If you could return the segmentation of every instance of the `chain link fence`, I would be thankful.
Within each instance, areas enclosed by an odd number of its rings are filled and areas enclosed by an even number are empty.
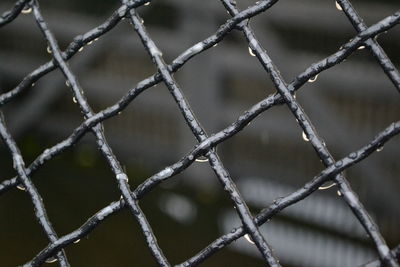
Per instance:
[[[230,198],[242,225],[217,239],[195,255],[176,266],[196,266],[243,235],[254,244],[268,266],[281,266],[267,238],[258,228],[281,211],[306,198],[319,189],[335,186],[341,198],[349,207],[372,241],[379,256],[377,261],[366,263],[366,266],[399,266],[400,247],[389,248],[378,227],[361,202],[343,173],[346,169],[382,149],[385,144],[400,132],[400,121],[393,122],[366,145],[335,161],[312,122],[296,99],[296,92],[308,82],[314,82],[319,74],[344,61],[358,49],[368,49],[394,86],[400,94],[400,74],[377,41],[376,37],[397,25],[400,21],[399,11],[368,27],[348,0],[336,0],[336,8],[344,12],[357,33],[335,53],[311,65],[289,83],[285,81],[266,50],[262,47],[250,25],[250,19],[260,15],[279,1],[275,0],[259,1],[244,10],[239,10],[234,1],[221,0],[222,5],[231,17],[221,25],[216,32],[184,51],[168,65],[165,61],[163,54],[145,27],[143,21],[135,8],[152,4],[149,0],[121,1],[121,5],[105,22],[82,35],[77,35],[63,52],[42,14],[38,1],[18,0],[10,11],[5,12],[0,19],[0,27],[5,27],[22,13],[32,15],[48,45],[46,50],[53,56],[52,60],[32,71],[15,88],[0,95],[0,102],[2,106],[20,97],[40,79],[56,69],[61,71],[72,94],[73,101],[81,111],[83,120],[66,139],[44,150],[31,164],[27,165],[13,137],[7,128],[3,116],[0,121],[0,134],[12,157],[16,176],[0,183],[0,194],[16,187],[25,190],[32,202],[37,220],[50,243],[23,266],[39,266],[46,262],[57,261],[60,266],[70,266],[64,248],[86,236],[111,215],[127,208],[138,223],[148,247],[158,265],[163,266],[171,265],[160,246],[149,222],[139,205],[139,200],[163,182],[186,170],[195,161],[207,162]],[[297,190],[284,197],[277,199],[254,217],[229,173],[224,166],[216,150],[217,146],[243,130],[260,114],[277,105],[284,105],[289,109],[303,132],[303,138],[312,146],[325,169]],[[197,118],[173,75],[191,59],[214,47],[233,31],[242,32],[250,54],[255,56],[272,81],[276,91],[254,105],[223,130],[208,135]],[[129,178],[106,138],[102,123],[125,110],[139,94],[161,83],[165,84],[181,113],[185,122],[198,142],[184,157],[151,176],[133,190],[128,182]],[[90,131],[96,139],[97,146],[107,162],[115,177],[121,197],[96,213],[77,229],[60,237],[55,232],[46,211],[45,205],[32,179],[35,172],[52,159],[78,143]],[[67,61],[89,44],[104,36],[117,25],[126,21],[130,23],[143,44],[143,50],[147,52],[157,70],[155,74],[141,81],[116,103],[98,112],[93,111],[78,80]]]

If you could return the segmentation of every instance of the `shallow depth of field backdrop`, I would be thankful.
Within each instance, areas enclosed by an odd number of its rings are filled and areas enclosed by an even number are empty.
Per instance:
[[[297,99],[303,106],[335,158],[339,159],[369,142],[376,134],[392,122],[400,119],[400,96],[369,51],[362,49],[357,51],[344,62],[320,74],[314,82],[306,84],[297,94]],[[262,114],[241,132],[217,147],[219,155],[254,213],[298,188],[324,168],[310,145],[302,137],[302,132],[286,107],[278,106]],[[228,232],[240,223],[230,201],[207,163],[195,162],[187,170],[158,187],[139,202],[147,216],[159,243],[171,263],[179,263],[196,253],[222,234]],[[337,193],[336,186],[319,192],[284,211],[261,228],[284,266],[356,266],[378,257],[361,226]],[[255,57],[251,56],[242,33],[234,29],[221,43],[193,59],[174,75],[202,124],[209,134],[222,130],[253,104],[275,91],[269,77]],[[110,144],[129,175],[132,187],[136,186],[149,176],[180,159],[197,143],[166,88],[161,84],[142,93],[123,113],[104,122],[105,132]],[[356,35],[354,28],[332,0],[281,0],[266,12],[249,20],[257,36],[288,82],[311,64],[338,50],[340,46]],[[97,211],[120,197],[113,174],[98,150],[92,135],[88,133],[80,143],[47,163],[33,176],[56,231],[61,236],[78,227]],[[114,103],[139,81],[155,73],[156,69],[132,27],[126,20],[73,57],[69,62],[94,110],[98,111]],[[2,108],[8,125],[20,148],[27,164],[46,148],[67,137],[82,121],[82,115],[73,100],[61,72],[57,70],[38,81],[30,90]],[[147,29],[169,63],[184,50],[212,34],[230,17],[218,0],[197,1],[154,0],[150,5],[138,8]],[[379,226],[390,247],[400,244],[400,139],[396,136],[379,152],[346,171],[348,179],[364,204]],[[66,247],[71,266],[155,266],[138,226],[127,209],[108,219],[79,243]],[[13,189],[0,195],[0,266],[16,266],[29,260],[48,243],[34,217],[32,205],[25,191]],[[11,90],[31,71],[52,58],[32,15],[20,15],[14,22],[0,29],[0,93]],[[119,5],[119,1],[41,0],[39,5],[62,50],[77,36],[102,23]],[[242,238],[206,261],[202,266],[264,266],[255,246]],[[393,13],[399,8],[399,0],[353,0],[353,4],[368,26]],[[400,67],[400,30],[398,26],[377,37],[379,42],[396,66]],[[15,176],[9,153],[1,143],[0,148],[0,181]],[[14,1],[1,0],[0,13],[12,8]],[[244,8],[256,1],[237,0],[238,7]]]

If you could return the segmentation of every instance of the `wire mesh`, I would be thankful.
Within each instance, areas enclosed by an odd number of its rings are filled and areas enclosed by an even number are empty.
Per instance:
[[[231,16],[215,33],[184,51],[168,65],[165,61],[162,53],[147,31],[140,16],[136,10],[139,6],[151,4],[148,0],[121,1],[121,5],[104,23],[85,33],[74,38],[65,51],[60,50],[58,43],[43,17],[38,1],[18,0],[10,11],[5,12],[0,18],[0,27],[4,27],[22,13],[31,13],[48,45],[48,51],[52,53],[53,59],[30,73],[13,89],[0,95],[1,107],[15,99],[45,75],[56,69],[61,70],[71,90],[72,96],[83,115],[83,122],[73,130],[69,137],[42,152],[28,167],[6,125],[2,115],[0,121],[0,135],[13,160],[16,176],[0,183],[0,194],[14,187],[23,188],[29,196],[34,207],[35,215],[49,242],[47,246],[23,266],[39,266],[46,261],[57,260],[60,266],[69,266],[64,248],[87,235],[101,223],[113,214],[127,207],[138,223],[144,236],[146,243],[158,265],[163,266],[171,266],[158,243],[154,233],[138,203],[140,199],[163,182],[172,178],[186,169],[200,157],[204,156],[231,200],[243,225],[218,238],[197,254],[176,266],[194,266],[206,260],[218,251],[244,235],[253,241],[268,266],[280,266],[279,260],[275,255],[267,239],[261,233],[258,227],[284,209],[304,199],[327,183],[331,186],[336,186],[343,200],[349,207],[372,241],[379,256],[378,260],[369,264],[389,266],[399,266],[400,251],[399,246],[390,250],[378,227],[361,202],[342,171],[363,160],[381,148],[389,140],[400,132],[400,121],[393,122],[366,145],[337,161],[333,158],[312,122],[296,99],[296,92],[306,83],[314,80],[318,74],[342,62],[360,47],[366,47],[375,58],[398,92],[400,92],[400,74],[377,41],[375,37],[381,33],[389,30],[400,22],[400,15],[399,11],[367,27],[348,0],[336,0],[337,8],[343,11],[357,32],[353,39],[344,44],[337,52],[311,65],[288,84],[283,78],[267,52],[261,45],[249,24],[250,19],[264,12],[279,0],[262,0],[243,10],[238,9],[234,0],[221,0],[223,6]],[[311,144],[325,169],[306,183],[303,187],[265,207],[259,214],[253,216],[227,170],[216,152],[217,145],[227,140],[245,128],[256,117],[275,105],[286,105],[295,118],[303,132],[303,137]],[[211,135],[207,135],[190,106],[173,74],[184,66],[190,59],[215,46],[220,42],[234,29],[242,32],[252,54],[257,57],[262,67],[269,75],[277,92],[255,104],[227,127]],[[133,190],[128,183],[128,177],[105,137],[102,122],[120,113],[140,94],[159,83],[164,83],[182,114],[183,118],[198,142],[183,158],[151,176]],[[115,176],[122,197],[106,206],[91,217],[79,228],[61,237],[57,236],[47,215],[43,201],[31,178],[35,172],[47,162],[79,142],[88,131],[94,134],[98,147]],[[96,113],[91,108],[82,88],[67,61],[86,45],[101,37],[126,18],[132,25],[158,72],[141,81],[116,103]]]

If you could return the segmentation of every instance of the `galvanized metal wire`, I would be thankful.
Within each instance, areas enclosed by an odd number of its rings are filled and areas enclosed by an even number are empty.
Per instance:
[[[284,80],[268,53],[261,45],[249,24],[251,18],[265,12],[279,0],[262,0],[244,10],[240,11],[233,0],[221,0],[223,6],[231,16],[215,33],[184,51],[170,64],[165,63],[162,53],[148,33],[136,8],[151,2],[147,0],[123,0],[120,7],[102,24],[84,34],[75,37],[65,51],[61,51],[55,38],[41,13],[38,0],[18,0],[10,11],[5,12],[0,18],[0,27],[4,27],[18,17],[21,12],[31,12],[53,56],[52,60],[32,71],[13,89],[0,96],[0,105],[2,106],[14,100],[34,83],[55,69],[60,69],[69,85],[72,95],[83,115],[83,122],[64,140],[42,152],[29,166],[25,166],[24,160],[1,115],[0,118],[0,134],[13,159],[16,176],[0,183],[0,193],[4,193],[8,190],[21,185],[29,195],[35,211],[35,215],[49,241],[48,245],[23,266],[39,266],[52,257],[56,257],[60,266],[69,266],[64,248],[88,234],[111,215],[127,207],[140,226],[148,247],[159,266],[171,266],[158,244],[151,226],[137,201],[164,181],[170,179],[187,168],[199,157],[205,156],[224,189],[229,196],[243,225],[218,238],[197,254],[176,266],[194,266],[204,261],[235,240],[246,234],[250,236],[268,266],[280,266],[279,260],[258,227],[282,210],[307,197],[328,181],[334,183],[342,196],[343,201],[347,204],[363,227],[373,243],[379,256],[380,265],[389,266],[399,266],[400,247],[390,250],[378,227],[365,208],[343,173],[349,167],[365,159],[400,132],[400,121],[393,122],[366,145],[336,161],[328,150],[325,143],[302,107],[296,99],[296,93],[309,79],[343,61],[361,46],[366,46],[393,84],[396,90],[400,92],[400,74],[377,41],[375,37],[392,28],[400,22],[400,11],[381,20],[368,28],[348,0],[337,0],[337,2],[357,32],[354,37],[333,54],[311,65],[290,83]],[[276,105],[286,105],[293,115],[324,165],[325,169],[296,191],[275,201],[254,217],[251,213],[247,205],[215,150],[216,146],[243,130],[254,118]],[[210,135],[207,134],[196,117],[173,74],[185,65],[189,60],[222,41],[233,30],[241,31],[249,47],[270,77],[277,91],[254,105],[223,130]],[[165,84],[191,131],[199,142],[182,159],[151,176],[135,189],[131,189],[128,183],[128,177],[105,137],[102,122],[116,115],[127,107],[139,94],[161,82]],[[122,198],[111,203],[92,216],[79,228],[61,237],[57,236],[46,213],[46,208],[32,180],[35,172],[47,162],[74,145],[88,132],[94,134],[98,148],[108,163],[116,179]],[[83,47],[95,39],[103,36],[125,18],[129,20],[157,69],[157,73],[141,81],[116,103],[96,113],[92,110],[76,77],[69,66],[68,61]]]

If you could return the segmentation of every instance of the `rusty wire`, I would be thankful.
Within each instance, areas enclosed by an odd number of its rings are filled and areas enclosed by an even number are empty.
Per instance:
[[[150,225],[138,204],[138,200],[162,182],[173,177],[187,168],[200,156],[206,156],[211,167],[230,198],[242,222],[242,226],[217,239],[197,254],[177,266],[195,266],[243,235],[249,234],[268,266],[280,266],[279,260],[272,252],[267,239],[263,237],[258,227],[287,207],[307,197],[328,181],[335,183],[344,200],[364,228],[375,246],[381,264],[387,266],[399,266],[398,259],[400,255],[399,247],[390,250],[380,232],[378,227],[366,210],[344,175],[343,171],[366,158],[400,132],[400,121],[394,122],[381,132],[369,143],[339,160],[334,159],[302,107],[296,100],[295,93],[311,78],[335,65],[340,63],[361,46],[366,46],[378,62],[396,89],[400,92],[400,74],[378,43],[375,38],[379,34],[390,29],[400,22],[400,14],[399,10],[368,28],[348,0],[336,0],[357,32],[353,39],[344,44],[337,52],[313,64],[288,84],[281,76],[279,71],[257,39],[249,24],[249,19],[265,11],[279,0],[268,0],[260,1],[242,11],[238,10],[233,0],[221,0],[223,5],[232,17],[219,27],[216,32],[183,52],[168,65],[163,58],[162,53],[151,38],[135,8],[150,2],[149,0],[122,0],[122,5],[102,24],[84,34],[75,37],[65,51],[61,51],[42,14],[37,0],[18,0],[10,11],[5,12],[0,18],[0,28],[13,21],[24,9],[31,9],[38,26],[52,51],[53,59],[32,71],[13,89],[0,96],[0,107],[9,102],[31,87],[33,83],[57,68],[61,70],[70,87],[72,95],[83,114],[84,120],[79,127],[75,128],[69,137],[44,151],[27,167],[12,136],[7,129],[4,120],[0,117],[0,135],[12,156],[17,176],[0,183],[0,193],[4,193],[8,190],[19,185],[24,187],[31,199],[35,211],[35,215],[50,243],[23,266],[39,266],[51,257],[56,257],[60,266],[70,266],[63,248],[87,235],[109,216],[127,207],[139,224],[147,244],[156,262],[161,266],[171,266],[158,244]],[[215,149],[218,144],[228,139],[242,130],[261,113],[276,105],[286,104],[326,168],[299,189],[285,197],[278,199],[254,217],[251,213],[227,170],[223,165]],[[207,135],[186,100],[179,85],[172,75],[189,60],[220,42],[234,29],[242,31],[248,45],[270,77],[277,91],[254,105],[240,116],[236,121],[224,129],[211,135]],[[148,178],[134,190],[129,189],[128,177],[105,138],[102,122],[124,110],[139,94],[161,82],[166,85],[198,143],[183,158]],[[89,130],[96,138],[97,146],[109,164],[114,174],[123,198],[111,203],[89,218],[82,226],[66,235],[58,237],[52,227],[43,202],[32,180],[34,172],[51,159],[77,143]],[[80,49],[93,40],[104,35],[124,19],[128,18],[157,69],[157,73],[141,81],[116,103],[97,113],[93,112],[78,81],[67,63]]]

